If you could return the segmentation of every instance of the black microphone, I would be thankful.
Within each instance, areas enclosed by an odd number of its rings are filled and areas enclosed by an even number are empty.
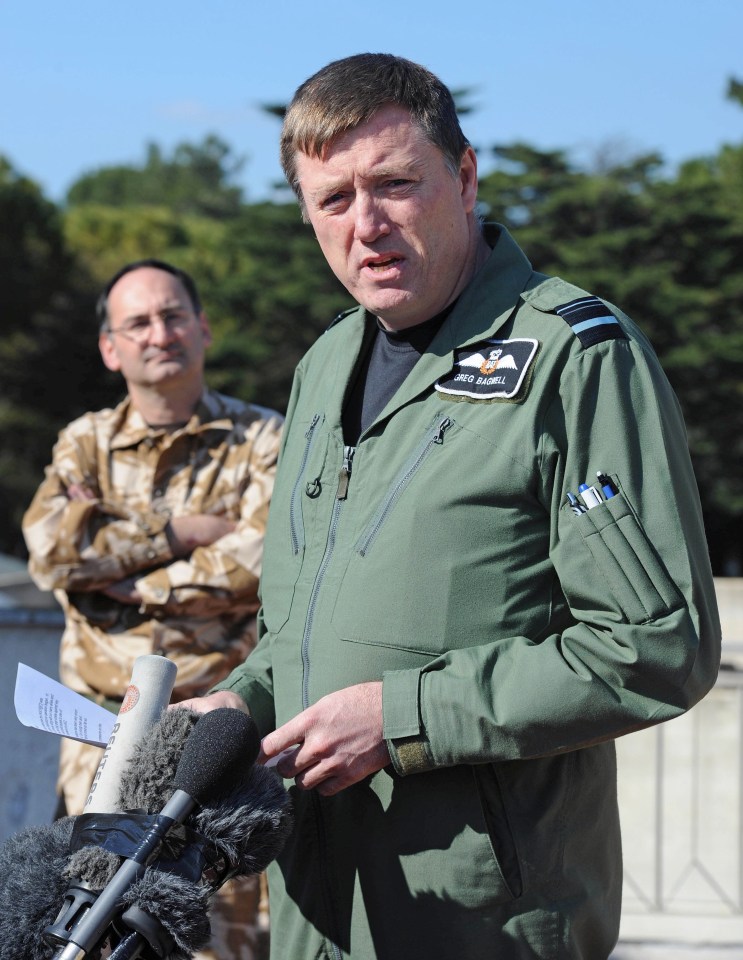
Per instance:
[[[67,944],[68,935],[117,872],[124,858],[132,855],[143,833],[173,794],[175,775],[192,733],[206,716],[184,708],[165,711],[158,722],[140,739],[127,763],[121,767],[118,794],[111,806],[120,812],[86,814],[23,830],[0,845],[0,960],[52,960],[54,951]],[[112,923],[110,947],[131,930],[142,932],[150,948],[144,955],[188,960],[209,942],[208,899],[229,876],[259,874],[278,856],[292,827],[290,798],[275,770],[256,765],[234,764],[235,780],[220,785],[219,791],[195,808],[185,825],[174,828],[166,839],[163,850],[122,896],[121,913]],[[114,960],[140,954],[119,952]],[[206,869],[198,876],[200,854]]]
[[[67,943],[55,956],[55,960],[82,960],[95,948],[121,910],[123,898],[137,880],[145,874],[146,867],[155,860],[164,839],[174,825],[183,823],[196,807],[207,802],[210,797],[231,792],[246,768],[252,766],[258,754],[260,739],[253,720],[241,711],[221,707],[201,716],[186,741],[173,783],[175,790],[141,840],[137,849],[124,861],[93,903],[67,934]]]

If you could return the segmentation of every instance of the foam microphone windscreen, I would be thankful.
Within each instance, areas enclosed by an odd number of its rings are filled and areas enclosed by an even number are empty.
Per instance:
[[[42,938],[42,931],[55,920],[69,883],[76,873],[69,870],[70,844],[74,818],[66,818],[51,825],[30,828],[10,838],[0,850],[0,957],[46,960],[53,950]],[[120,712],[94,781],[86,808],[87,813],[116,812],[120,779],[134,748],[158,721],[169,702],[176,675],[176,665],[162,656],[137,657]],[[104,850],[88,850],[88,878],[95,889],[104,886],[116,870],[120,858]]]
[[[69,852],[69,844],[74,818],[65,818],[52,824],[26,829],[10,837],[0,849],[0,956],[6,960],[48,960],[52,953],[51,949],[41,938],[41,931],[55,919],[68,884],[63,876],[63,868]]]
[[[143,655],[135,660],[132,674],[112,733],[94,778],[84,809],[84,813],[116,812],[120,778],[123,771],[136,745],[159,720],[170,700],[177,670],[176,665],[165,657],[154,655]]]
[[[189,822],[195,830],[208,839],[236,873],[246,875],[262,872],[281,850],[292,827],[292,818],[289,796],[279,775],[272,769],[249,763],[229,764],[237,777],[234,785],[222,795],[214,795],[192,814]],[[152,814],[161,809],[174,787],[175,772],[195,725],[200,725],[210,714],[199,716],[185,707],[165,712],[160,721],[136,748],[122,779],[118,802],[120,810],[141,809]],[[257,745],[250,731],[245,734],[255,751]]]
[[[186,742],[173,781],[174,788],[181,790],[202,804],[212,797],[219,797],[227,793],[243,778],[246,771],[256,760],[260,747],[260,739],[255,723],[251,717],[239,710],[227,708],[219,708],[201,715]]]
[[[176,788],[176,770],[181,788],[194,790],[204,802],[188,817],[188,824],[206,840],[231,874],[259,873],[278,855],[292,826],[289,797],[277,772],[253,764],[258,747],[254,723],[238,711],[213,711],[212,719],[182,708],[168,711],[135,746],[121,776],[115,810],[143,810],[152,815],[162,810]],[[80,879],[97,891],[109,884],[121,862],[121,857],[101,846],[83,846],[72,853],[71,836],[77,818],[67,818],[48,827],[35,827],[15,836],[0,848],[0,960],[6,957],[27,960],[50,960],[54,949],[43,941],[42,932],[55,920],[70,882]],[[154,916],[176,944],[172,960],[182,960],[201,948],[208,931],[204,902],[210,888],[160,871],[155,863],[127,890],[125,902]],[[217,763],[206,762],[205,753],[219,752]],[[191,737],[203,723],[200,734],[185,751]]]
[[[130,757],[121,770],[115,807],[117,811],[142,810],[146,813],[159,813],[176,790],[182,790],[200,803],[213,796],[229,793],[244,776],[257,757],[260,740],[254,720],[239,710],[221,708],[203,715],[182,708],[165,712],[144,738],[134,745]],[[65,874],[70,879],[80,879],[98,890],[110,882],[121,861],[114,853],[96,846],[86,846],[72,854],[65,869]]]
[[[87,956],[109,938],[118,918],[123,922],[121,899],[143,878],[148,866],[157,866],[164,851],[163,847],[174,825],[183,825],[191,812],[208,798],[225,793],[240,779],[242,770],[254,762],[258,752],[258,735],[252,720],[239,710],[220,709],[201,716],[187,740],[177,767],[174,783],[175,790],[131,850],[125,851],[121,865],[87,910],[81,913],[73,896],[69,907],[75,914],[74,919],[59,921],[54,929],[45,932],[59,942],[68,939],[69,957]],[[133,917],[136,936],[131,943],[132,949],[150,935],[153,941],[162,942],[162,924],[143,906],[134,903]],[[92,814],[78,822],[87,823],[99,816],[99,825],[105,822],[106,814]],[[176,861],[179,865],[187,853],[180,848],[176,853]],[[197,872],[187,879],[194,881],[200,878],[203,867],[200,863]],[[127,956],[135,956],[130,951],[121,944]]]

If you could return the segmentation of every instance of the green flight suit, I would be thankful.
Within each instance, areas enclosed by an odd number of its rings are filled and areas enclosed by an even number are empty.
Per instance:
[[[505,230],[488,229],[493,252],[389,404],[358,442],[349,476],[341,429],[342,402],[375,320],[359,309],[339,320],[312,348],[297,368],[268,525],[262,581],[263,637],[245,664],[220,685],[245,697],[263,735],[332,690],[383,678],[384,728],[392,759],[389,767],[331,799],[292,788],[297,828],[270,875],[272,956],[279,960],[351,957],[355,960],[606,958],[616,942],[622,877],[613,737],[682,713],[703,696],[715,680],[719,661],[719,625],[700,509],[679,406],[648,343],[632,320],[564,281],[536,274]],[[576,516],[565,496],[599,471],[610,475],[619,494]]]

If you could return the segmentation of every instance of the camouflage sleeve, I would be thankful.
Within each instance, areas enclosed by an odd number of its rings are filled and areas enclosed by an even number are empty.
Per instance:
[[[86,436],[80,429],[63,430],[54,449],[52,463],[46,468],[45,477],[23,519],[23,532],[29,552],[29,571],[39,587],[46,590],[61,588],[70,591],[89,591],[98,589],[140,571],[172,560],[173,554],[164,530],[168,518],[154,513],[140,513],[101,498],[96,478],[94,436]],[[85,487],[92,499],[71,500],[67,492],[73,484]]]
[[[136,587],[142,599],[142,613],[161,611],[186,616],[209,617],[217,615],[239,602],[249,605],[255,611],[258,607],[258,587],[263,555],[263,540],[273,486],[283,420],[277,414],[263,423],[259,433],[252,441],[246,455],[249,459],[249,480],[241,500],[240,519],[235,530],[208,546],[197,548],[188,559],[177,560],[138,579]]]

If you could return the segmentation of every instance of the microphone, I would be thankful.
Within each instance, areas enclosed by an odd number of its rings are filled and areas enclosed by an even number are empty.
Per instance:
[[[53,949],[42,940],[41,931],[55,920],[67,888],[67,879],[64,875],[64,868],[70,853],[70,842],[74,821],[73,817],[67,817],[49,824],[27,828],[11,836],[0,849],[0,956],[5,960],[49,960]]]
[[[95,774],[83,813],[115,812],[121,776],[138,742],[159,719],[169,703],[176,678],[177,668],[174,662],[158,655],[144,655],[136,658],[130,680],[110,738]]]
[[[138,741],[122,771],[114,812],[69,817],[52,824],[29,828],[12,836],[0,848],[0,959],[52,960],[88,907],[116,875],[123,858],[132,854],[143,833],[142,826],[132,832],[131,826],[140,810],[150,823],[173,795],[175,775],[192,732],[208,717],[183,708],[164,711],[159,721]],[[124,937],[115,950],[132,950],[131,929],[141,932],[150,947],[135,942],[136,953],[112,954],[108,960],[123,960],[145,950],[145,956],[188,960],[208,943],[210,931],[207,909],[210,895],[231,876],[261,873],[280,852],[292,827],[289,795],[276,771],[254,764],[246,768],[234,763],[235,782],[220,783],[219,790],[194,809],[186,825],[174,828],[163,846],[175,845],[174,834],[188,830],[187,845],[167,862],[170,852],[163,850],[124,894],[111,931],[111,938]],[[200,844],[209,851],[208,867],[198,879],[192,867],[192,848]],[[120,828],[130,827],[130,843],[119,845]]]
[[[174,825],[183,823],[196,807],[207,802],[211,796],[232,791],[246,767],[252,766],[258,754],[260,739],[252,718],[237,710],[220,708],[201,716],[186,741],[173,783],[175,790],[131,856],[125,860],[91,906],[72,927],[67,935],[67,943],[55,956],[55,960],[83,960],[94,949],[119,913],[124,896],[155,859],[164,839]],[[136,957],[137,953],[124,954]]]

